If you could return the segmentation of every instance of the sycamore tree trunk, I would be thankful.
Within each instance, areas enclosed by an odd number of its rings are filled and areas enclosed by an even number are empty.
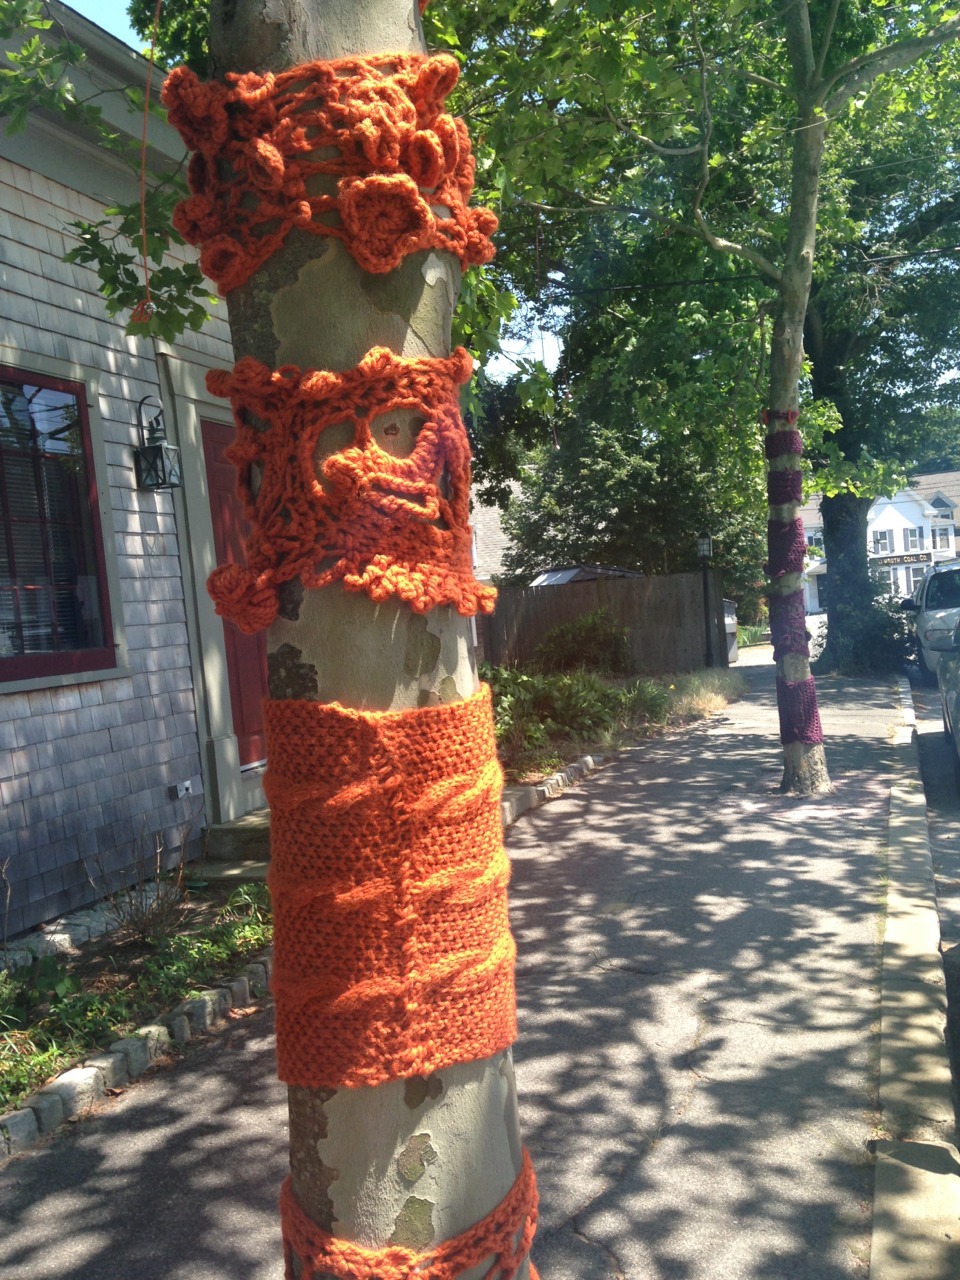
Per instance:
[[[824,538],[824,551],[827,563],[827,638],[823,656],[823,669],[830,670],[843,665],[844,653],[855,640],[859,624],[867,616],[872,596],[867,549],[867,516],[873,500],[846,492],[832,497],[824,497],[821,502]]]
[[[804,794],[828,791],[830,787],[804,623],[802,587],[803,538],[797,524],[801,498],[798,490],[800,445],[795,429],[803,355],[804,320],[811,287],[816,235],[818,195],[827,121],[815,104],[814,85],[816,73],[805,6],[793,5],[784,16],[797,93],[798,118],[794,123],[791,214],[780,288],[780,299],[771,345],[767,440],[769,513],[768,532],[771,630],[777,669],[777,690],[784,758],[781,790]]]
[[[825,553],[828,569],[825,591],[827,622],[826,642],[817,665],[826,672],[841,667],[855,640],[872,598],[866,535],[867,516],[872,500],[846,492],[821,499]],[[805,347],[810,361],[812,394],[815,400],[828,400],[835,406],[843,425],[833,439],[845,456],[851,456],[856,450],[857,427],[845,385],[846,367],[859,356],[857,335],[833,324],[828,325],[815,286],[805,322]]]
[[[289,1088],[290,1158],[294,1195],[310,1217],[326,1231],[371,1247],[399,1244],[418,1251],[457,1235],[495,1207],[514,1184],[522,1163],[512,1054],[508,1050],[486,1060],[452,1067],[436,1075],[353,1089]],[[449,254],[418,252],[386,276],[367,275],[336,240],[295,232],[250,280],[229,295],[229,316],[236,357],[250,355],[267,365],[343,371],[356,365],[370,347],[381,344],[404,356],[449,356],[451,319],[459,284],[459,263]],[[478,688],[469,621],[447,606],[419,616],[399,602],[380,604],[336,586],[306,592],[294,581],[281,593],[281,615],[268,632],[269,690],[272,699],[304,698],[370,710],[399,710],[467,698]],[[312,0],[308,6],[264,0],[214,0],[211,31],[212,72],[282,70],[309,60],[394,51],[421,52],[424,47],[416,0]],[[373,426],[378,444],[396,455],[411,452],[419,423],[409,412],[384,415]],[[464,1280],[486,1276],[489,1263],[464,1271]],[[517,1275],[526,1280],[530,1265],[525,1261]]]

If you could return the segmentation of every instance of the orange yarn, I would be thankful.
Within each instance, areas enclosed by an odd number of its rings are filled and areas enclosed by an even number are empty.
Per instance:
[[[232,371],[212,371],[206,381],[212,393],[232,399],[238,437],[226,452],[239,469],[239,490],[252,530],[247,540],[247,566],[228,565],[215,570],[207,584],[219,613],[249,633],[270,625],[278,613],[277,586],[299,576],[307,589],[341,580],[348,590],[364,591],[377,602],[397,595],[418,613],[440,605],[454,605],[462,615],[492,611],[497,592],[474,581],[469,522],[469,447],[459,411],[458,387],[470,377],[471,357],[461,348],[445,359],[404,359],[383,348],[373,348],[355,369],[341,373],[301,371],[293,365],[274,371],[247,356]],[[409,409],[425,418],[410,456],[394,457],[372,439],[371,422],[378,415]],[[353,424],[353,444],[317,462],[315,455],[325,429],[337,423]],[[246,425],[247,413],[270,425],[264,431]],[[259,488],[254,496],[251,471],[260,468]]]
[[[488,209],[469,210],[475,166],[466,125],[443,111],[444,101],[460,75],[453,56],[398,53],[313,62],[278,73],[228,73],[224,81],[201,82],[186,66],[171,71],[161,94],[171,120],[193,153],[188,173],[193,195],[178,206],[173,223],[188,242],[201,245],[201,267],[225,294],[245,282],[280,246],[294,227],[319,235],[339,238],[363,269],[380,274],[395,269],[408,253],[434,248],[455,254],[463,266],[491,260],[497,219]]]
[[[293,1255],[302,1260],[301,1280],[315,1280],[330,1276],[343,1280],[454,1280],[492,1255],[495,1259],[484,1280],[513,1280],[528,1253],[535,1232],[537,1220],[537,1193],[534,1173],[528,1152],[524,1149],[520,1174],[505,1198],[487,1216],[456,1237],[421,1255],[400,1246],[389,1246],[376,1251],[336,1237],[318,1227],[301,1209],[293,1194],[290,1177],[282,1185],[280,1205],[285,1251],[285,1279],[294,1280]],[[540,1280],[531,1261],[530,1279]]]
[[[299,700],[264,701],[268,764],[264,785],[271,811],[271,861],[269,880],[276,924],[274,977],[279,1077],[290,1084],[309,1087],[355,1087],[434,1072],[452,1064],[485,1058],[509,1046],[516,1037],[513,940],[509,930],[506,891],[510,868],[502,843],[500,800],[502,778],[496,755],[489,688],[462,702],[399,712],[370,712]]]

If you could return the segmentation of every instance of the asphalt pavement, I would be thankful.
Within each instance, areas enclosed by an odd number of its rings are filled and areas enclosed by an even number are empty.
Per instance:
[[[897,681],[818,681],[834,794],[806,799],[782,797],[771,662],[747,668],[751,693],[706,723],[639,744],[559,798],[522,816],[509,830],[521,1035],[515,1050],[523,1131],[538,1171],[542,1221],[533,1253],[544,1280],[945,1280],[960,1273],[954,1132],[935,1043],[943,1017],[922,865],[929,857],[915,757]],[[145,1078],[83,1119],[0,1167],[0,1280],[281,1280],[276,1194],[286,1166],[286,1100],[274,1077],[268,1009],[191,1046],[183,1063]],[[897,1039],[896,1002],[903,993],[924,1008]],[[907,1097],[884,1092],[907,1076]],[[907,850],[907,872],[898,871],[897,842]],[[933,1042],[911,1039],[929,1023]]]

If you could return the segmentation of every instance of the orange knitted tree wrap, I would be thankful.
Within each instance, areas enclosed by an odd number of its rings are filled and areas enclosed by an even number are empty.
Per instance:
[[[293,1254],[302,1261],[301,1280],[330,1276],[345,1280],[454,1280],[492,1255],[495,1259],[484,1280],[513,1280],[525,1259],[535,1232],[537,1219],[536,1181],[528,1152],[523,1152],[521,1172],[507,1196],[481,1221],[422,1255],[397,1245],[375,1250],[335,1237],[318,1227],[299,1207],[287,1178],[281,1191],[281,1220],[285,1246],[286,1280],[294,1280]],[[538,1274],[531,1261],[530,1280],[538,1280]]]
[[[239,467],[239,492],[253,529],[247,539],[247,566],[227,565],[213,572],[207,585],[220,613],[248,633],[270,625],[278,611],[277,586],[299,576],[306,589],[339,581],[379,602],[396,595],[418,613],[440,605],[454,605],[462,615],[493,611],[496,589],[478,584],[473,577],[469,520],[469,446],[459,411],[458,387],[470,377],[471,360],[462,348],[446,359],[404,359],[383,348],[373,348],[355,369],[344,372],[304,372],[292,365],[273,371],[247,356],[232,371],[211,371],[206,382],[213,394],[231,397],[238,436],[226,454]],[[424,418],[411,455],[397,458],[381,449],[371,435],[371,422],[377,415],[408,409]],[[353,425],[352,445],[323,459],[318,477],[316,453],[325,429],[340,422]],[[247,413],[268,424],[266,431],[247,426]],[[254,466],[261,476],[255,495],[251,479]]]
[[[264,785],[271,812],[271,860],[269,883],[275,914],[275,994],[279,1076],[289,1084],[314,1088],[373,1085],[488,1057],[512,1044],[516,1036],[513,940],[509,930],[506,890],[510,867],[503,847],[500,803],[502,779],[495,748],[490,692],[485,686],[466,701],[399,712],[367,712],[308,701],[266,700],[264,706],[268,764]]]
[[[389,272],[416,250],[438,249],[455,254],[463,266],[491,260],[497,219],[488,209],[469,210],[475,167],[465,123],[443,112],[444,99],[457,82],[460,67],[451,55],[391,54],[312,62],[278,73],[229,73],[223,81],[202,82],[185,66],[171,72],[161,93],[171,121],[193,153],[188,173],[192,196],[178,206],[173,224],[189,243],[201,245],[200,266],[225,294],[245,282],[285,240],[293,228],[340,239],[363,269],[377,273]]]

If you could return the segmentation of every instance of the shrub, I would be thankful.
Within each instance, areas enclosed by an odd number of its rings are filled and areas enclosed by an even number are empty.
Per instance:
[[[745,624],[737,626],[737,643],[739,647],[746,647],[762,643],[768,632],[768,628],[762,624]]]
[[[535,651],[534,664],[539,670],[546,672],[568,672],[583,668],[610,673],[624,673],[630,667],[630,650],[627,628],[619,624],[603,608],[593,612],[559,625],[549,630]]]
[[[625,686],[621,692],[622,708],[626,719],[631,723],[661,725],[665,723],[668,717],[671,700],[670,692],[662,682],[644,677]]]
[[[878,586],[874,586],[867,600],[838,601],[835,612],[841,628],[833,634],[824,629],[814,642],[811,655],[819,672],[830,671],[849,676],[884,674],[902,670],[912,652],[913,638],[910,632],[906,615],[900,611],[897,602]]]

